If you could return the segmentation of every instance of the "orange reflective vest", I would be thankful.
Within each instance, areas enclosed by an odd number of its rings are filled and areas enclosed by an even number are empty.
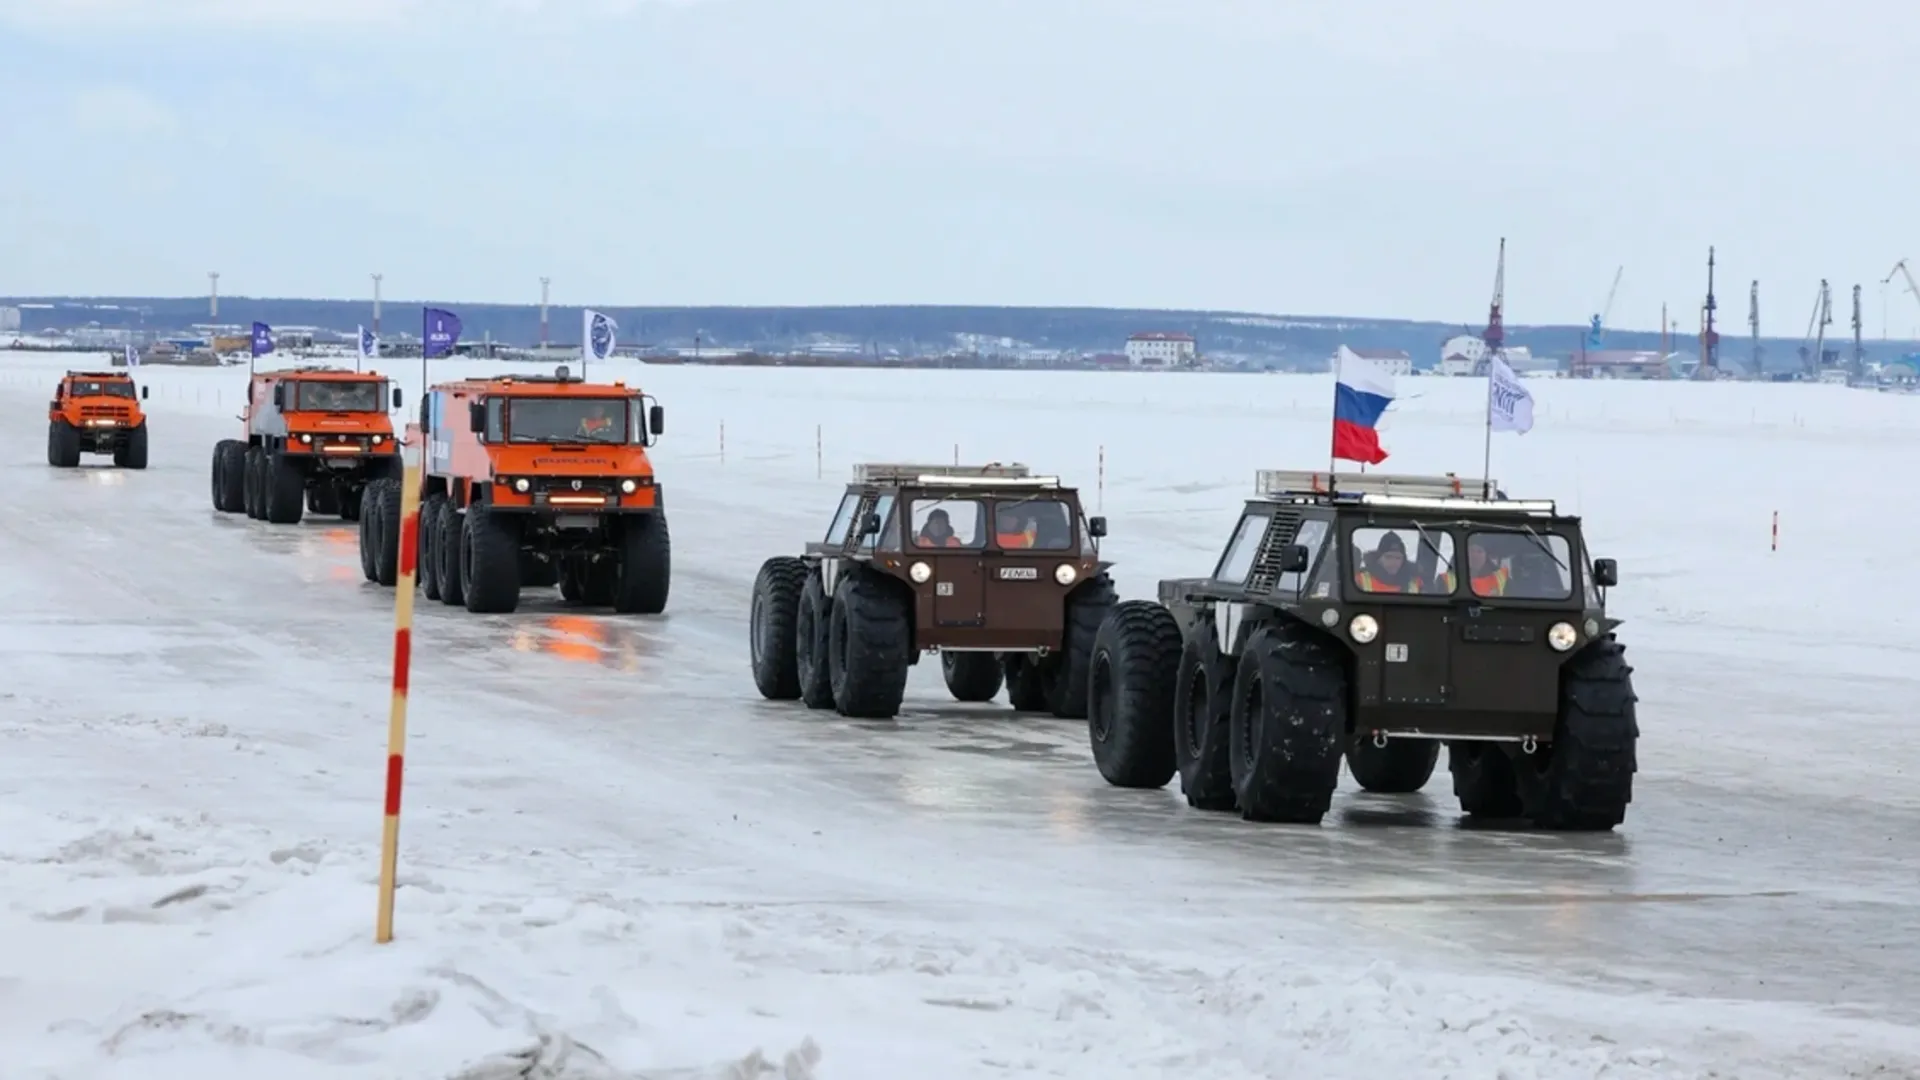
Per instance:
[[[1474,594],[1480,596],[1503,596],[1510,577],[1510,571],[1504,566],[1498,566],[1493,572],[1470,577],[1470,586]],[[1449,572],[1442,576],[1447,592],[1451,593],[1454,588],[1455,576]]]
[[[944,541],[937,540],[924,531],[916,537],[916,543],[920,546],[929,546],[960,547],[964,546],[956,534],[949,534]]]
[[[611,428],[613,421],[608,417],[591,418],[582,419],[581,428],[583,434],[594,434]]]
[[[998,533],[995,538],[999,546],[1003,548],[1029,548],[1033,546],[1036,536],[1035,530],[1031,527],[1021,532],[1011,533]]]
[[[1423,583],[1418,576],[1411,577],[1405,587],[1376,578],[1367,571],[1360,571],[1356,576],[1356,581],[1364,591],[1379,593],[1411,593],[1415,594],[1423,592]]]

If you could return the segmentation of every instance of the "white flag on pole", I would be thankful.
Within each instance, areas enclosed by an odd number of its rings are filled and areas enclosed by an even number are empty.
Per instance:
[[[124,360],[126,367],[133,368],[139,366],[139,356],[135,346],[131,344],[125,346]]]
[[[371,360],[377,358],[379,342],[377,338],[370,329],[362,325],[357,328],[357,349],[359,357],[363,360]]]
[[[617,324],[611,317],[590,309],[583,309],[582,359],[584,363],[589,360],[607,360],[613,355]]]
[[[1532,395],[1503,357],[1496,353],[1489,358],[1488,422],[1490,430],[1523,434],[1531,430],[1534,422]]]

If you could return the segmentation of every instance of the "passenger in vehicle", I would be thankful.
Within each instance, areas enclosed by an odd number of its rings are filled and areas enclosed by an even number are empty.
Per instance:
[[[579,437],[598,440],[608,437],[612,432],[614,421],[604,403],[594,403],[589,406],[587,413],[581,419],[576,433]]]
[[[1367,555],[1355,576],[1356,583],[1365,591],[1377,593],[1405,593],[1416,594],[1424,591],[1424,583],[1407,559],[1404,543],[1396,533],[1386,532],[1373,551]]]
[[[1483,540],[1477,536],[1468,541],[1470,586],[1474,595],[1484,597],[1506,595],[1511,577],[1511,571],[1505,563],[1495,561],[1491,556]],[[1445,577],[1448,592],[1452,592],[1453,580],[1450,571]]]
[[[1019,549],[1032,548],[1037,534],[1037,524],[1027,507],[1016,505],[1001,506],[996,513],[996,544],[1003,549]]]
[[[927,547],[960,547],[964,546],[953,529],[948,512],[944,509],[934,509],[929,515],[926,522],[916,536],[916,545]]]

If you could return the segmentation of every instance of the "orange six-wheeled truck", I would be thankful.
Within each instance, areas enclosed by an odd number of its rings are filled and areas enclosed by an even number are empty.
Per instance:
[[[670,592],[671,556],[667,518],[647,449],[663,433],[664,409],[649,396],[620,382],[590,383],[568,375],[564,366],[553,376],[516,375],[438,383],[422,399],[420,426],[425,445],[422,488],[420,581],[426,596],[479,614],[515,611],[523,588],[560,586],[562,598],[572,603],[612,607],[617,613],[663,612]],[[369,487],[363,521],[362,565],[368,579],[392,585],[397,563],[400,507],[399,481],[381,479]]]
[[[244,439],[221,440],[213,451],[211,484],[213,508],[223,512],[245,512],[248,517],[276,524],[298,524],[305,511],[358,519],[365,487],[376,479],[400,476],[400,459],[388,407],[401,408],[402,394],[381,374],[330,367],[304,367],[253,374],[243,415]]]
[[[60,468],[76,468],[83,453],[111,454],[114,466],[145,470],[148,458],[148,435],[145,416],[138,401],[148,395],[145,386],[138,389],[126,373],[69,371],[62,379],[49,406],[48,464]]]

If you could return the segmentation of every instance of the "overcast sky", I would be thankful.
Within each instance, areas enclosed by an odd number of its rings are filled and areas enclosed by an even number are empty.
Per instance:
[[[1870,336],[1881,324],[1882,279],[1901,256],[1920,258],[1920,141],[1913,111],[1920,5],[1884,2],[1427,0],[228,0],[0,0],[0,293],[194,295],[218,269],[224,294],[361,297],[378,270],[391,300],[537,301],[544,274],[559,304],[829,304],[906,302],[1174,307],[1483,321],[1499,236],[1509,238],[1508,320],[1578,322],[1599,309],[1617,265],[1626,267],[1612,324],[1656,329],[1663,300],[1687,332],[1696,329],[1707,245],[1718,244],[1723,326],[1744,333],[1749,279],[1760,278],[1767,332],[1800,334],[1826,276],[1843,326],[1852,284],[1864,283]],[[1920,325],[1920,300],[1893,295],[1894,333]]]

